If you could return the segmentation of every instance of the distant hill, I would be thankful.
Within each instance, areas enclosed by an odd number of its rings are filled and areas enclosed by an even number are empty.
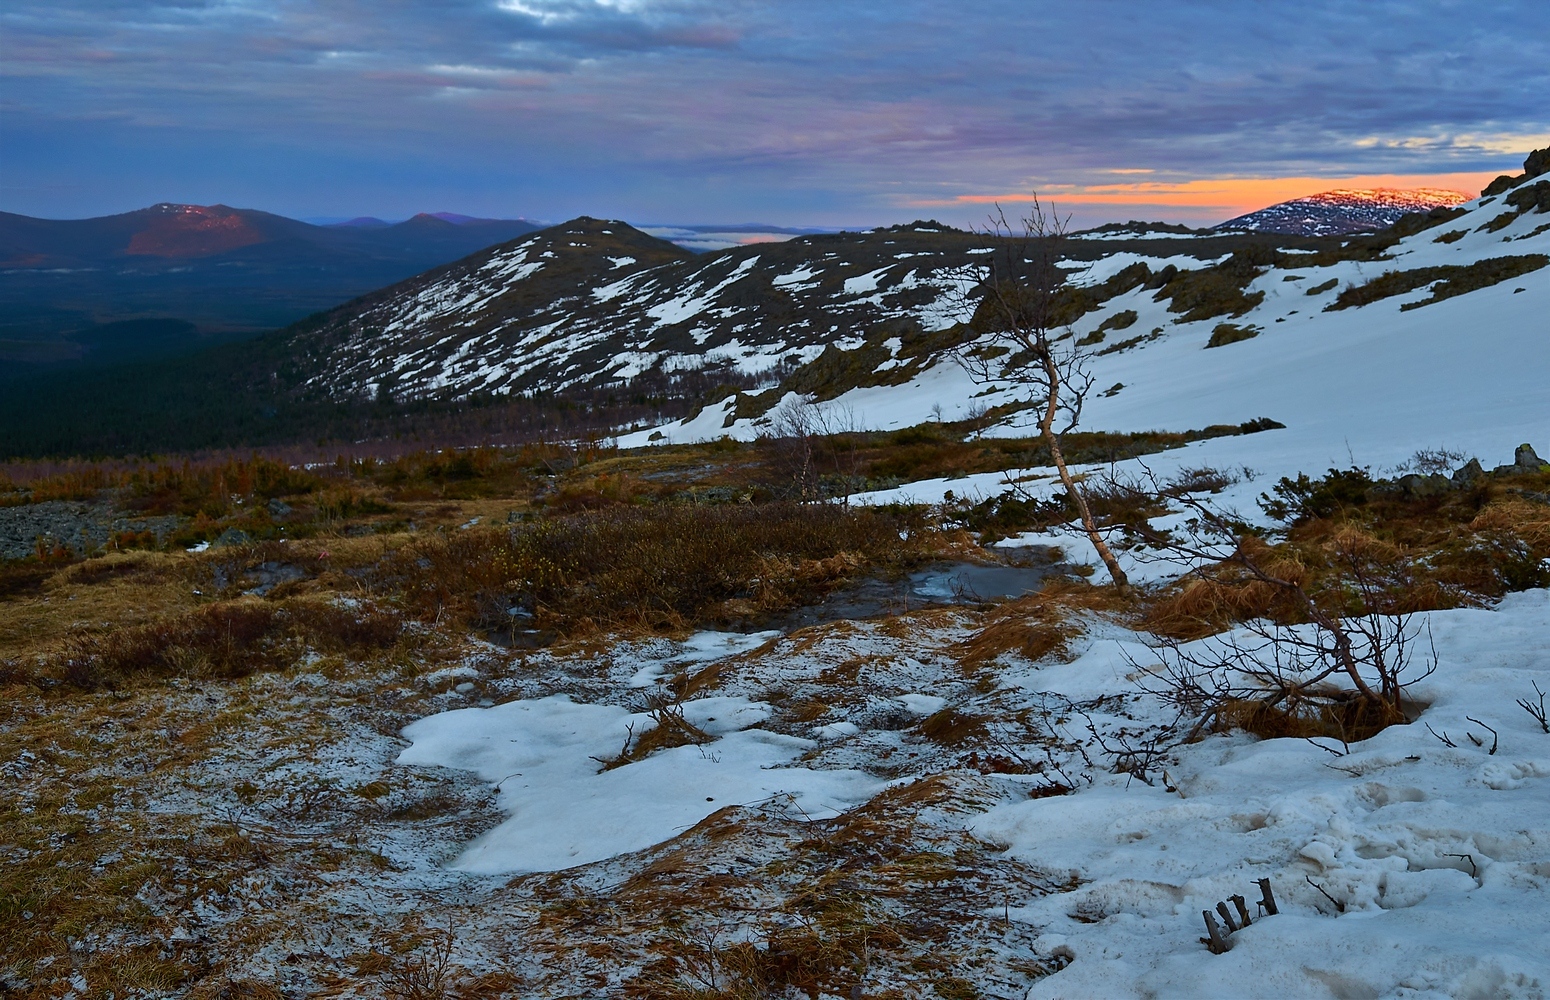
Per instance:
[[[661,415],[788,380],[803,391],[834,391],[835,385],[903,383],[938,363],[961,336],[964,301],[997,240],[929,221],[867,231],[795,236],[789,240],[696,253],[621,222],[584,217],[492,247],[398,282],[244,343],[180,358],[42,376],[0,392],[0,454],[138,453],[321,440],[359,440],[465,408],[527,398],[551,401],[556,410],[599,402],[657,407]],[[1137,223],[1130,232],[1107,232],[1066,241],[1063,268],[1114,270],[1133,260],[1160,261],[1159,280],[1237,252],[1273,253],[1277,246],[1312,254],[1338,248],[1339,240],[1265,234],[1194,232]],[[113,350],[139,331],[114,328],[91,334]],[[768,399],[744,407],[761,413]]]
[[[40,367],[167,356],[205,344],[276,328],[379,287],[538,229],[525,220],[488,220],[423,214],[394,225],[364,219],[340,226],[318,226],[256,210],[165,203],[120,215],[76,220],[48,220],[0,212],[0,377],[29,374]]]
[[[695,253],[618,221],[582,217],[393,285],[272,335],[297,385],[327,398],[412,400],[484,393],[558,392],[620,384],[641,375],[720,366],[755,377],[805,365],[830,352],[866,348],[872,364],[899,350],[919,363],[895,362],[894,378],[910,375],[939,347],[940,333],[962,318],[951,300],[971,287],[996,240],[931,221],[863,232],[797,236],[788,240]],[[1159,231],[1144,230],[1069,241],[1062,254],[1075,268],[1121,252],[1196,265],[1251,246],[1292,246],[1312,251],[1334,247],[1333,241],[1272,235]]]
[[[1425,212],[1437,207],[1452,208],[1471,199],[1467,193],[1443,189],[1338,189],[1277,204],[1227,221],[1215,227],[1220,230],[1240,230],[1312,236],[1334,236],[1382,231],[1408,213]]]

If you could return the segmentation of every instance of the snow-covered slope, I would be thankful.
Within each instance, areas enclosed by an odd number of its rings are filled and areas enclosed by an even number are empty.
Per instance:
[[[1216,228],[1227,230],[1235,229],[1307,235],[1341,235],[1362,232],[1374,232],[1391,226],[1406,214],[1456,206],[1468,200],[1468,194],[1446,189],[1338,189],[1277,204],[1224,222]]]
[[[512,873],[651,856],[731,804],[760,810],[779,800],[823,816],[874,793],[864,775],[886,774],[895,792],[924,777],[956,788],[951,826],[1061,887],[1054,891],[999,882],[969,901],[992,925],[975,940],[980,952],[1040,973],[1030,986],[988,986],[980,995],[1062,997],[1544,997],[1550,990],[1550,806],[1550,736],[1514,702],[1547,687],[1550,592],[1510,593],[1497,607],[1435,611],[1416,618],[1436,669],[1410,690],[1422,724],[1393,726],[1362,742],[1262,739],[1238,732],[1176,745],[1177,706],[1145,689],[1156,661],[1147,636],[1091,615],[1064,659],[1004,659],[984,677],[965,669],[961,651],[969,632],[948,616],[912,629],[887,619],[740,645],[717,674],[716,696],[683,703],[686,716],[715,724],[714,740],[599,773],[593,765],[641,718],[620,707],[531,698],[435,716],[410,726],[402,762],[464,767],[495,783],[508,820],[471,845],[455,864],[467,872]],[[1164,478],[1188,466],[1254,470],[1216,500],[1249,515],[1268,478],[1353,464],[1393,467],[1421,448],[1448,448],[1504,463],[1518,441],[1550,442],[1550,180],[1491,197],[1370,253],[1192,252],[1212,242],[1180,234],[1147,248],[1092,238],[1088,257],[1063,261],[1073,285],[1107,294],[1075,321],[1071,342],[1087,342],[1095,387],[1083,427],[1119,431],[1199,428],[1269,416],[1284,428],[1202,441],[1143,460]],[[849,386],[812,382],[819,401],[789,391],[778,405],[827,407],[843,426],[891,429],[1020,399],[1017,383],[978,385],[940,349],[901,365],[905,339],[872,337],[804,370],[842,372]],[[991,776],[960,752],[901,737],[900,709],[918,717],[949,710],[968,720],[1042,718],[1049,730],[1006,737],[1046,753],[1051,772]],[[687,420],[622,437],[624,445],[764,434],[772,415],[734,395]],[[1237,894],[1254,899],[1265,879],[1281,910],[1233,933],[1231,951],[1214,956],[1201,945],[1202,912]],[[1006,473],[906,485],[862,500],[937,499],[1006,490]],[[808,731],[776,739],[767,729],[770,691],[823,709]],[[633,654],[621,643],[600,668],[631,688],[661,675],[662,656]],[[1150,738],[1170,746],[1148,777],[1119,763]],[[870,272],[824,278],[872,295]],[[1026,418],[1016,413],[988,434],[1027,434]],[[1071,794],[1040,794],[1052,772],[1067,778]],[[754,940],[751,917],[726,923],[738,940]],[[1032,470],[1027,490],[1049,489],[1048,470]],[[833,663],[867,664],[865,675],[827,669]],[[909,309],[956,301],[944,294]],[[1135,566],[1138,583],[1158,564]]]
[[[1333,465],[1399,463],[1419,448],[1445,446],[1482,455],[1485,461],[1522,440],[1550,441],[1550,267],[1536,270],[1428,304],[1435,281],[1367,304],[1334,309],[1343,292],[1392,271],[1471,265],[1494,258],[1523,257],[1530,268],[1550,256],[1550,211],[1538,206],[1549,181],[1515,191],[1523,210],[1499,197],[1472,201],[1463,215],[1399,240],[1378,260],[1331,260],[1312,254],[1280,253],[1274,266],[1261,267],[1243,292],[1261,300],[1244,314],[1186,321],[1150,287],[1138,286],[1103,303],[1073,326],[1077,339],[1092,337],[1103,323],[1130,310],[1136,319],[1092,346],[1090,366],[1098,392],[1088,399],[1081,426],[1094,431],[1183,430],[1269,417],[1288,426],[1270,434],[1215,439],[1172,454],[1176,460],[1231,467],[1318,471]],[[962,419],[978,406],[1021,399],[1015,383],[978,385],[956,364],[944,357],[904,384],[857,387],[827,402],[855,426],[889,430],[922,422],[939,406],[945,420]],[[625,437],[622,444],[709,439],[725,434],[748,440],[764,431],[767,417],[738,417],[730,399],[684,422]],[[1205,266],[1189,256],[1146,257],[1119,249],[1072,273],[1074,282],[1094,284],[1139,261],[1152,269]],[[1252,337],[1210,349],[1213,333],[1225,320]],[[1014,416],[990,434],[1029,434],[1026,418]]]
[[[488,250],[350,303],[288,332],[288,355],[296,359],[304,389],[336,398],[387,395],[397,399],[548,390],[621,383],[644,373],[705,368],[772,377],[817,358],[827,347],[854,350],[870,342],[892,345],[868,365],[887,364],[903,345],[920,342],[966,318],[963,293],[980,280],[992,240],[930,222],[868,232],[811,236],[696,255],[616,221],[582,218]],[[1068,240],[1063,253],[1075,267],[1110,268],[1114,260],[1170,260],[1186,270],[1252,245],[1329,250],[1339,241],[1268,235],[1194,234],[1143,231],[1096,231],[1097,240]]]

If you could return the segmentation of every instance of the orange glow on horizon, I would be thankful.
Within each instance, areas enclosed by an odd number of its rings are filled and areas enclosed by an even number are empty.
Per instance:
[[[1286,201],[1338,189],[1404,189],[1437,188],[1459,191],[1472,198],[1496,176],[1496,172],[1478,173],[1361,175],[1336,177],[1218,178],[1173,183],[1157,181],[1087,185],[1050,185],[1037,191],[1040,201],[1068,206],[1095,205],[1126,205],[1186,208],[1199,215],[1203,210],[1218,210],[1227,219]],[[951,199],[912,202],[917,207],[1031,202],[1034,192],[1013,192],[993,195],[963,194]]]

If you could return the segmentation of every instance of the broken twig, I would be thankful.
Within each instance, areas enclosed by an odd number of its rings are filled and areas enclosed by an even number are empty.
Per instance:
[[[1468,721],[1480,726],[1490,732],[1493,738],[1491,747],[1487,754],[1493,755],[1497,752],[1499,739],[1496,730],[1488,725],[1472,717],[1465,717]],[[1470,738],[1476,742],[1477,746],[1483,746],[1483,742],[1479,740],[1470,733]]]

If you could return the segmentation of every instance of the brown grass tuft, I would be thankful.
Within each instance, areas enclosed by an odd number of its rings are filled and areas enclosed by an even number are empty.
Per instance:
[[[1091,587],[1079,582],[1051,578],[1039,592],[1001,604],[987,614],[982,627],[972,636],[954,646],[953,651],[966,671],[976,669],[1004,654],[1014,652],[1033,660],[1067,655],[1067,641],[1082,630],[1077,617],[1083,612],[1121,612],[1128,606],[1109,589]]]
[[[189,677],[198,679],[235,678],[263,670],[284,669],[307,651],[348,653],[389,648],[399,641],[403,629],[398,616],[369,606],[344,607],[330,601],[303,598],[274,603],[252,599],[208,604],[189,612],[136,627],[75,637],[45,662],[41,676],[84,690],[108,687],[141,678]]]
[[[249,979],[234,980],[221,976],[207,979],[195,984],[188,995],[189,1000],[283,1000],[283,995],[279,989],[269,984]]]
[[[1476,531],[1503,531],[1512,532],[1539,551],[1550,550],[1550,503],[1534,502],[1516,497],[1508,497],[1489,505],[1476,516],[1470,524],[1470,528]]]
[[[1239,729],[1263,739],[1320,737],[1352,742],[1368,739],[1389,726],[1409,722],[1403,712],[1388,704],[1355,697],[1349,691],[1329,692],[1327,697],[1305,699],[1290,705],[1272,705],[1256,700],[1236,700],[1225,703],[1217,714],[1216,727],[1219,731]]]

